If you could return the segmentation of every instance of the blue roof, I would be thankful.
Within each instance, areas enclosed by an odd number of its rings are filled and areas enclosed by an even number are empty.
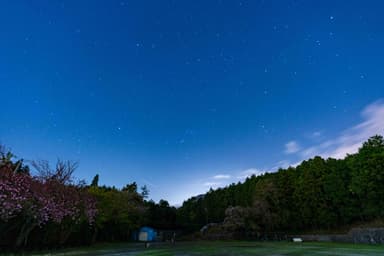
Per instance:
[[[140,230],[140,232],[154,232],[155,230],[153,228],[149,227],[141,227]]]

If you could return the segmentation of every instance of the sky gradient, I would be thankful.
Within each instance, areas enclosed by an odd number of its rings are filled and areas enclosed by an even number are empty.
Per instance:
[[[172,204],[179,204],[189,197],[216,187],[243,180],[246,176],[289,166],[315,155],[338,157],[355,152],[362,141],[375,134],[383,134],[384,122],[384,30],[383,1],[377,1],[112,1],[89,0],[79,1],[26,1],[4,0],[0,9],[0,92],[2,110],[0,114],[0,142],[10,148],[17,155],[27,160],[44,159],[54,163],[57,158],[78,161],[80,165],[75,175],[90,182],[95,173],[100,175],[100,183],[120,187],[133,181],[149,187],[150,195],[155,201],[165,197]]]

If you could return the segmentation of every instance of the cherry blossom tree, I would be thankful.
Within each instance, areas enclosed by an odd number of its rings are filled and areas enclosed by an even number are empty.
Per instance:
[[[92,226],[97,212],[95,201],[85,188],[74,184],[72,180],[72,175],[77,165],[70,162],[66,162],[58,161],[55,169],[50,169],[46,162],[34,163],[35,168],[39,170],[39,176],[32,176],[27,172],[19,172],[23,167],[21,162],[11,162],[12,155],[2,153],[0,156],[0,226],[6,226],[16,219],[20,220],[19,225],[16,225],[18,235],[15,241],[15,247],[25,246],[28,242],[28,238],[32,230],[37,227],[42,227],[48,223],[53,223],[60,225],[65,221],[72,223],[65,231],[60,242],[63,244],[70,234],[76,224],[86,221]]]

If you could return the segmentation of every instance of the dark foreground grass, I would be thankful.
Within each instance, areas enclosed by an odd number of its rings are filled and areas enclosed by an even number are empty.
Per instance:
[[[203,255],[237,256],[244,255],[290,256],[299,255],[338,255],[342,256],[346,255],[350,256],[367,255],[377,255],[384,256],[384,246],[370,245],[345,244],[333,243],[306,243],[278,242],[244,242],[235,241],[231,242],[184,242],[173,245],[167,244],[154,244],[149,248],[145,249],[142,244],[108,244],[98,245],[87,248],[77,248],[54,252],[36,253],[27,255],[41,255],[70,256],[77,255],[88,256],[95,255],[115,256],[138,255],[157,255],[161,256],[174,255],[184,256]]]

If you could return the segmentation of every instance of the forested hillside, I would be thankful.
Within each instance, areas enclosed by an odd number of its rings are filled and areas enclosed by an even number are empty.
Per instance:
[[[186,200],[178,211],[179,222],[187,229],[196,230],[208,223],[225,221],[231,228],[245,232],[256,231],[260,233],[282,231],[298,232],[307,230],[322,229],[332,229],[357,222],[364,222],[384,217],[384,142],[382,136],[374,136],[364,143],[356,154],[348,155],[345,159],[339,160],[330,158],[326,159],[317,157],[304,161],[296,167],[291,167],[287,169],[280,169],[276,172],[247,178],[244,183],[233,184],[227,187],[214,190],[210,190],[206,195]]]

